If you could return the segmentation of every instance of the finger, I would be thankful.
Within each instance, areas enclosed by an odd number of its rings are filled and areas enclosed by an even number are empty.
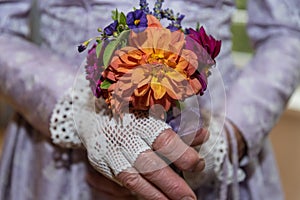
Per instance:
[[[181,137],[182,141],[183,141],[188,145],[193,147],[196,146],[201,145],[207,141],[209,137],[209,133],[207,129],[201,128],[195,133],[182,136]]]
[[[149,150],[140,154],[135,163],[135,167],[143,176],[147,180],[162,191],[168,198],[173,200],[190,199],[197,199],[194,193],[184,180],[177,174],[158,156],[153,151]]]
[[[205,165],[204,163],[204,159],[202,159],[194,149],[185,144],[175,132],[170,129],[166,129],[168,130],[163,131],[157,138],[153,144],[153,149],[157,151],[160,154],[168,159],[176,165],[180,170],[187,171],[201,171],[203,170]]]
[[[132,196],[132,193],[126,188],[121,186],[97,172],[93,170],[89,170],[86,176],[87,182],[94,188],[99,191],[118,197],[127,197]]]
[[[160,191],[151,184],[140,175],[136,170],[132,169],[125,171],[122,172],[117,175],[117,178],[124,186],[125,187],[139,195],[141,197],[147,200],[156,200],[158,199],[163,200],[167,200],[168,198]]]

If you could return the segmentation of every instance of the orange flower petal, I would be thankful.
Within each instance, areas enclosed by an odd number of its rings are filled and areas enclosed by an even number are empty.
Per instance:
[[[147,76],[145,76],[145,68],[141,67],[138,67],[132,70],[132,77],[131,75],[132,80],[131,80],[133,84],[138,84],[143,81],[143,80],[147,78]]]
[[[119,66],[116,71],[120,73],[125,73],[123,74],[128,73],[129,70],[133,69],[138,65],[136,64],[131,64],[121,63],[123,64],[119,64]]]
[[[175,32],[171,32],[171,37],[170,35],[171,40],[169,44],[170,44],[170,48],[169,46],[170,51],[174,52],[175,54],[179,54],[185,43],[184,37],[184,33],[181,31],[173,31]]]
[[[140,97],[140,96],[144,96],[149,90],[150,89],[150,85],[148,84],[145,85],[134,90],[134,95]]]
[[[172,104],[169,98],[165,98],[164,100],[164,104],[163,105],[166,111],[168,111],[170,108]]]
[[[151,99],[152,92],[150,89],[149,91],[146,95],[141,97],[137,97],[133,96],[132,99],[132,104],[134,108],[134,109],[139,110],[148,110],[152,104],[150,103]]]
[[[167,72],[167,76],[171,79],[178,82],[186,81],[186,77],[182,74],[174,70],[175,71]]]
[[[118,69],[119,65],[120,64],[124,63],[119,59],[119,56],[114,56],[112,59],[111,64],[110,62],[110,66],[115,70]]]
[[[149,15],[148,13],[147,17],[148,23],[148,27],[153,27],[162,28],[162,26],[160,22],[157,18],[152,15]]]
[[[154,94],[154,99],[161,99],[166,93],[166,88],[160,83],[158,81],[156,77],[153,77],[151,81],[151,88]]]
[[[146,84],[150,84],[152,77],[153,76],[148,75],[150,76],[146,76],[146,78],[140,82],[139,82],[137,87],[141,87]]]
[[[134,47],[138,49],[142,49],[141,45],[144,44],[148,37],[147,35],[148,35],[147,31],[145,29],[145,31],[137,33],[136,33],[133,31],[130,32],[129,41],[128,39],[129,46],[130,46]]]
[[[155,101],[155,104],[159,104],[163,106],[166,112],[167,111],[170,109],[170,108],[172,104],[170,99],[167,95],[165,98],[161,99]]]
[[[110,79],[108,80],[116,81],[115,75],[116,74],[111,71],[105,70],[103,74],[104,77]]]
[[[198,94],[202,88],[202,86],[198,79],[195,78],[190,80],[190,84],[195,94]]]
[[[166,89],[167,94],[172,98],[175,99],[181,99],[181,95],[176,92],[177,89],[176,86],[174,88],[174,84],[171,83],[168,78],[163,78],[162,81],[162,83],[161,83]]]
[[[182,50],[181,58],[179,62],[185,62],[189,65],[187,65],[187,70],[186,68],[187,73],[191,76],[193,74],[194,74],[198,67],[198,62],[197,55],[193,52],[189,50],[185,49]],[[183,61],[184,60],[186,61]]]
[[[170,30],[163,28],[147,28],[144,32],[148,33],[147,34],[146,36],[147,38],[143,44],[140,44],[140,48],[149,48],[154,50],[155,51],[159,51],[160,49],[167,50],[169,49],[169,45],[171,40],[171,34]]]

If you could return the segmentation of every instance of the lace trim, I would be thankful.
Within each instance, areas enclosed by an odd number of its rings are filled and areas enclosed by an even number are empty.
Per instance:
[[[162,121],[148,115],[148,112],[139,111],[137,112],[124,114],[123,118],[117,120],[113,118],[110,110],[103,99],[98,99],[94,98],[87,82],[84,77],[79,77],[75,83],[72,91],[67,93],[57,104],[52,114],[50,126],[52,137],[54,143],[63,147],[77,147],[83,145],[87,149],[89,161],[98,171],[116,181],[114,177],[123,171],[133,166],[140,153],[145,151],[151,149],[152,144],[162,131],[171,128],[169,125]]]
[[[164,122],[149,116],[146,112],[137,111],[139,112],[129,113],[124,115],[121,121],[117,121],[109,115],[94,115],[94,124],[98,124],[96,126],[90,134],[85,134],[88,132],[79,132],[80,136],[82,137],[88,151],[89,158],[95,168],[102,173],[111,178],[117,175],[121,172],[132,167],[140,154],[146,150],[150,150],[153,142],[159,135],[162,131],[170,128],[171,127]]]

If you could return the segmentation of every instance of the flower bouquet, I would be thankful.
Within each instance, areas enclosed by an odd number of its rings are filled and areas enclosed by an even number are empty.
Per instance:
[[[173,10],[169,9],[162,9],[163,0],[158,0],[155,4],[152,13],[149,9],[148,4],[145,0],[140,0],[140,9],[136,9],[126,14],[117,10],[113,11],[112,16],[113,22],[103,29],[98,29],[100,35],[83,42],[78,48],[79,53],[83,51],[94,41],[94,43],[88,51],[86,66],[86,78],[89,82],[93,93],[97,98],[104,98],[110,109],[116,114],[120,115],[128,109],[149,111],[154,105],[159,105],[167,112],[177,106],[187,98],[198,94],[202,95],[206,90],[211,67],[215,64],[215,58],[219,54],[221,46],[221,41],[216,40],[213,36],[207,35],[205,29],[197,24],[197,28],[183,28],[181,24],[184,17],[181,13],[174,14]],[[170,22],[167,26],[163,26],[162,19]]]
[[[166,165],[174,162],[183,155],[192,143],[196,133],[207,128],[206,115],[201,115],[203,107],[198,107],[190,102],[183,104],[193,96],[198,100],[203,100],[199,96],[205,94],[211,69],[216,63],[215,58],[220,53],[221,41],[216,40],[213,36],[206,34],[205,28],[198,24],[195,29],[182,27],[183,15],[179,13],[175,14],[172,9],[162,9],[163,0],[157,0],[151,12],[145,0],[141,0],[139,9],[135,8],[126,14],[115,9],[112,13],[112,22],[104,28],[98,28],[99,36],[87,40],[77,47],[80,53],[88,48],[86,60],[83,68],[79,69],[77,78],[73,85],[72,92],[66,99],[67,105],[72,104],[72,115],[70,119],[76,125],[71,129],[87,150],[89,161],[96,170],[113,180],[120,181],[117,175],[129,169],[137,169],[141,173],[163,169]],[[174,143],[174,149],[178,148],[174,155],[165,157],[160,165],[154,165],[148,169],[138,169],[138,162],[145,163],[144,159],[138,160],[140,156],[147,152],[151,153],[162,149],[154,146],[155,141],[163,134],[169,134],[179,142]],[[219,126],[216,127],[209,140],[200,147],[206,152],[200,155],[206,156],[216,142],[225,144],[223,139],[219,140],[215,139],[220,135]],[[208,156],[210,160],[221,160],[225,157],[215,159],[214,153]],[[180,139],[184,137],[184,141]]]

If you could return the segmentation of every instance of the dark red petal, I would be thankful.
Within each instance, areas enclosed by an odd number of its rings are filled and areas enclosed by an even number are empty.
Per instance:
[[[218,56],[219,52],[220,54],[221,44],[221,40],[217,40],[216,43],[216,44],[212,57],[213,59]]]

